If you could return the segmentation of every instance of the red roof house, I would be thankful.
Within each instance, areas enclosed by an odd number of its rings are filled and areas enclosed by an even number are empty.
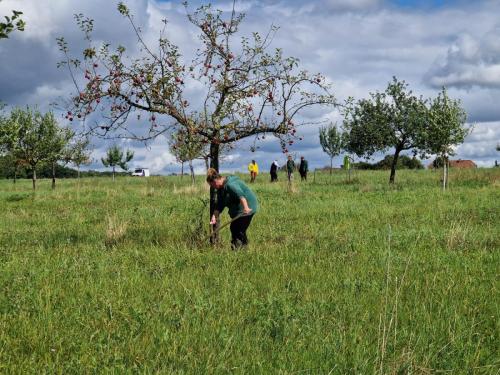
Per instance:
[[[471,160],[449,160],[449,167],[452,168],[461,168],[465,169],[472,168],[477,168],[477,165]]]

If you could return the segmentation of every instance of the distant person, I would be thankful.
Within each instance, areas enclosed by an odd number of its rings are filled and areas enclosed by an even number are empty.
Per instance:
[[[231,175],[226,177],[221,176],[215,169],[210,168],[207,173],[206,182],[213,188],[217,190],[217,207],[211,218],[210,224],[215,224],[217,216],[223,211],[225,207],[228,207],[229,215],[234,221],[230,224],[230,228],[232,237],[231,242],[233,251],[248,244],[248,240],[246,232],[250,224],[254,214],[258,211],[258,202],[256,196],[244,182],[239,177]]]
[[[258,175],[259,171],[258,164],[254,161],[256,160],[252,160],[250,164],[248,166],[248,171],[249,169],[251,179],[250,180],[251,183],[255,182],[256,176]]]
[[[499,166],[497,160],[495,160],[495,167],[498,167]]]
[[[293,172],[295,171],[296,167],[291,155],[288,155],[288,159],[286,165],[287,175],[289,183],[290,182],[293,180]]]
[[[277,172],[279,167],[278,161],[276,160],[275,159],[271,165],[270,171],[271,181],[272,182],[277,182],[278,180],[278,176]]]
[[[307,159],[306,161],[304,157],[305,156],[301,156],[301,161],[299,167],[299,171],[301,178],[302,181],[307,181],[308,165]]]

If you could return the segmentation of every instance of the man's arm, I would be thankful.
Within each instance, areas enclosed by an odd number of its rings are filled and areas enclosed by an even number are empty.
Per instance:
[[[241,196],[243,197],[240,197],[240,202],[243,208],[243,212],[245,215],[249,214],[252,210],[248,205],[248,203],[245,197]]]

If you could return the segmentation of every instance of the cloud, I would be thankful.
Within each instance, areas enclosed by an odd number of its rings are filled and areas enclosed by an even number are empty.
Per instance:
[[[480,37],[478,37],[465,33],[457,37],[453,44],[449,48],[445,57],[436,61],[427,74],[426,78],[430,85],[436,87],[449,86],[447,87],[470,88],[476,86],[487,88],[500,88],[500,25],[498,25]]]
[[[327,0],[325,1],[318,2],[317,6],[320,10],[326,8],[333,11],[362,11],[375,9],[379,7],[382,2],[378,0]]]
[[[333,85],[333,92],[340,101],[350,96],[361,98],[376,90],[383,90],[394,75],[407,81],[414,92],[428,97],[437,95],[439,86],[446,84],[452,97],[461,99],[470,121],[476,124],[475,130],[457,150],[459,157],[477,160],[484,165],[492,165],[497,154],[489,152],[500,138],[500,111],[498,104],[500,93],[500,34],[497,16],[500,12],[500,2],[494,1],[447,3],[437,8],[396,7],[389,0],[318,0],[305,2],[296,0],[253,0],[237,2],[238,9],[245,11],[247,15],[241,26],[241,33],[248,36],[254,31],[265,33],[272,24],[280,26],[271,46],[283,48],[284,54],[300,57],[302,67],[312,72],[322,72]],[[116,1],[87,0],[83,2],[75,0],[2,0],[0,4],[0,15],[7,14],[13,9],[23,10],[27,24],[25,32],[14,32],[9,39],[0,41],[0,99],[10,105],[36,105],[45,110],[58,98],[66,98],[74,91],[68,72],[55,66],[62,57],[55,42],[55,37],[64,36],[73,51],[80,51],[85,44],[73,18],[74,13],[83,13],[95,19],[94,25],[96,40],[126,45],[128,55],[133,57],[140,53],[136,37],[126,21],[116,10]],[[194,28],[186,21],[184,8],[177,1],[127,0],[127,5],[131,8],[147,42],[154,47],[164,18],[168,18],[167,35],[185,52],[185,61],[189,61],[196,51],[198,40]],[[159,138],[146,146],[137,142],[121,142],[96,138],[94,158],[99,158],[112,143],[135,149],[136,157],[131,166],[151,167],[153,173],[169,173],[180,169],[168,152],[165,138]],[[265,171],[273,159],[284,159],[278,140],[270,135],[256,143],[260,148],[254,153],[249,151],[254,139],[242,140],[222,163],[222,170],[246,169],[247,162],[255,157]],[[318,126],[309,126],[298,130],[304,140],[291,146],[291,152],[309,158],[311,169],[329,164],[328,156],[322,152],[318,138]],[[330,109],[313,109],[304,114],[309,121],[342,122],[337,110]],[[185,89],[194,109],[203,101],[203,86],[192,84]],[[230,12],[232,1],[215,1],[214,6]],[[144,124],[131,117],[130,126],[137,128]],[[203,162],[196,162],[198,172],[204,169]],[[99,162],[90,167],[102,168]]]

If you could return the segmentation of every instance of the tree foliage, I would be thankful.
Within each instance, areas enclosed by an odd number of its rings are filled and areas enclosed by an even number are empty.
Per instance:
[[[186,161],[189,164],[192,181],[194,184],[195,180],[193,162],[194,160],[203,158],[207,151],[207,145],[201,140],[203,139],[195,134],[186,133],[182,128],[175,133],[172,134],[169,144],[170,152],[175,156],[177,161],[183,165]],[[181,177],[183,173],[183,169],[182,167]]]
[[[449,98],[446,89],[443,88],[436,98],[431,102],[429,110],[428,125],[425,131],[425,144],[424,151],[430,154],[442,156],[449,156],[454,155],[454,151],[453,147],[463,142],[470,131],[470,128],[465,127],[466,119],[466,112],[461,106],[460,101]]]
[[[36,189],[36,177],[37,167],[44,162],[48,163],[57,162],[62,157],[61,146],[63,149],[65,140],[71,139],[72,133],[69,129],[59,127],[53,113],[49,112],[45,114],[27,107],[26,109],[17,108],[13,109],[7,118],[4,117],[0,123],[0,141],[3,151],[11,155],[17,165],[28,165],[32,172],[33,189]]]
[[[377,162],[373,163],[365,162],[361,161],[353,164],[355,168],[361,170],[390,170],[393,162],[393,155],[386,155],[383,159]],[[397,165],[397,169],[424,169],[424,166],[421,161],[415,157],[411,157],[407,155],[401,155],[398,159]]]
[[[64,163],[70,163],[77,167],[78,177],[80,177],[80,167],[83,165],[87,165],[91,163],[91,157],[92,151],[90,148],[90,141],[89,137],[76,138],[76,136],[71,143],[66,147],[64,155]]]
[[[425,100],[416,96],[408,89],[408,85],[403,81],[398,81],[395,76],[384,92],[370,93],[370,99],[362,99],[354,103],[351,98],[347,103],[345,111],[344,127],[349,133],[348,142],[346,146],[348,150],[361,157],[370,157],[377,151],[383,152],[390,148],[394,148],[393,160],[389,182],[394,183],[397,162],[400,152],[406,150],[420,150],[424,145],[423,133],[427,123],[427,112]]]
[[[25,25],[26,25],[25,21],[20,18],[23,13],[24,12],[13,10],[11,16],[4,16],[5,22],[0,22],[0,39],[4,39],[9,37],[9,34],[15,30],[24,31]]]
[[[383,152],[391,148],[394,149],[389,182],[393,183],[400,153],[406,150],[411,150],[415,155],[419,154],[423,157],[429,154],[440,153],[442,149],[450,151],[452,146],[462,142],[468,130],[464,129],[465,119],[465,114],[458,101],[449,99],[444,89],[434,100],[415,96],[408,88],[408,84],[394,77],[384,92],[371,93],[369,99],[362,99],[356,102],[351,99],[346,104],[344,126],[349,134],[346,148],[360,157],[370,157],[376,152]]]
[[[341,153],[343,146],[343,137],[342,133],[338,131],[336,125],[332,124],[326,127],[321,127],[319,130],[319,138],[321,146],[323,150],[330,158],[330,173],[332,173],[333,163],[333,158]]]
[[[124,170],[128,170],[128,165],[126,164],[133,159],[134,153],[133,151],[129,150],[126,151],[126,155],[116,144],[107,150],[106,157],[100,159],[105,167],[112,167],[113,173],[113,181],[115,178],[115,169],[117,165]]]

